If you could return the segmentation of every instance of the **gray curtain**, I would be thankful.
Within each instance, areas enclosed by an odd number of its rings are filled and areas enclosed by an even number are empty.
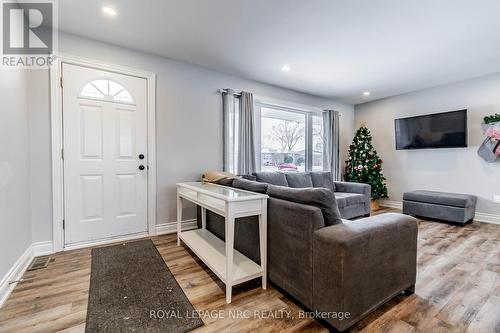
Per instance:
[[[254,116],[253,97],[252,93],[242,91],[239,103],[238,149],[237,154],[238,157],[237,162],[237,174],[241,175],[250,174],[256,171],[255,147],[254,142]]]
[[[234,97],[234,91],[230,89],[225,89],[222,94],[223,114],[223,171],[234,172],[235,161],[234,160],[234,124],[235,118],[234,116],[235,112],[234,108],[235,104]]]
[[[334,180],[341,180],[340,169],[340,142],[339,144],[340,136],[339,124],[340,116],[339,112],[332,110],[325,110],[323,113],[324,135],[323,156],[323,166],[325,171],[331,171]]]
[[[223,171],[231,172],[239,175],[250,174],[256,171],[256,164],[254,138],[254,119],[253,94],[246,92],[241,92],[240,96],[236,98],[234,90],[229,89],[225,89],[222,94],[223,110]]]

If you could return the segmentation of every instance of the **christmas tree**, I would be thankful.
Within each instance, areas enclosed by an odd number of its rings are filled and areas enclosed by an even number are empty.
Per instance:
[[[349,149],[349,157],[346,164],[344,179],[350,182],[365,183],[371,185],[371,192],[372,200],[375,200],[383,198],[388,198],[387,189],[382,171],[382,165],[383,161],[378,157],[377,153],[372,144],[372,137],[370,131],[363,125],[356,133],[352,143]]]

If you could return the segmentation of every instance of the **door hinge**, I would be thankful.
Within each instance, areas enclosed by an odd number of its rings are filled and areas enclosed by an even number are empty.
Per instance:
[[[64,159],[64,148],[62,148],[61,151],[61,159]]]
[[[64,78],[60,77],[60,87],[63,88],[63,79]]]
[[[62,222],[63,230],[65,230],[65,219],[63,219]]]

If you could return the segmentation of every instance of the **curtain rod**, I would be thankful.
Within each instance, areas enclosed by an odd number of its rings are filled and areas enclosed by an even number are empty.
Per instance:
[[[218,89],[218,93],[224,94],[222,93],[227,93],[227,89]],[[241,92],[236,92],[236,91],[232,94],[236,96],[241,96]]]
[[[334,111],[336,110],[326,109],[322,109],[315,107],[311,107],[309,108],[305,106],[303,107],[286,106],[286,103],[280,104],[282,103],[276,103],[270,102],[260,101],[257,103],[264,105],[274,106],[278,106],[293,109],[300,111],[308,112],[312,110],[309,110],[309,109],[321,111]],[[222,88],[217,90],[218,93],[222,94],[227,93],[227,88]],[[237,92],[236,90],[233,94],[235,96],[241,96],[241,91]],[[336,111],[339,113],[339,117],[343,115],[343,113],[339,111]],[[258,99],[262,98],[258,96],[254,96],[254,98]]]

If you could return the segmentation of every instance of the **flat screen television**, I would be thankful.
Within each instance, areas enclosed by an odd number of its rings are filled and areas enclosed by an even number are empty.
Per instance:
[[[412,117],[395,119],[396,150],[415,149],[446,148],[462,148],[467,147],[468,143],[467,134],[467,109],[462,110]]]

